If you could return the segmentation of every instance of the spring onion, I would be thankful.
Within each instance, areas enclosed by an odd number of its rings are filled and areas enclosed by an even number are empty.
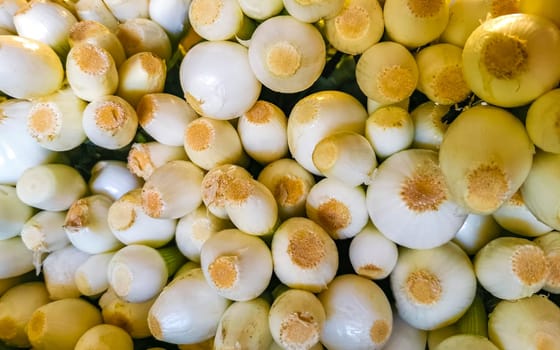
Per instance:
[[[368,116],[365,107],[352,95],[338,91],[328,90],[309,94],[296,102],[289,115],[287,126],[287,135],[289,151],[292,156],[300,165],[313,174],[320,175],[312,160],[312,154],[317,143],[325,137],[335,132],[349,131],[363,134],[365,121]]]
[[[140,178],[136,176],[127,169],[127,162],[116,160],[100,160],[93,165],[91,169],[91,175],[88,184],[91,193],[105,195],[113,200],[117,200],[126,193],[141,186],[144,182]]]
[[[272,337],[276,343],[287,349],[309,349],[319,343],[321,332],[324,326],[326,316],[324,307],[318,298],[312,293],[306,290],[294,289],[288,289],[277,296],[270,308],[268,316],[268,321]]]
[[[183,146],[171,146],[153,141],[155,142],[135,143],[132,144],[127,157],[127,168],[135,175],[146,180],[151,176],[155,169],[173,160],[188,160]]]
[[[84,332],[76,343],[75,350],[87,350],[93,348],[103,350],[115,349],[130,350],[134,349],[132,339],[128,333],[121,328],[113,325],[101,324],[88,329],[85,333]]]
[[[491,294],[501,299],[512,300],[528,297],[542,289],[546,283],[550,271],[545,253],[539,245],[525,238],[507,237],[498,237],[491,241],[478,251],[473,262],[478,282]]]
[[[316,183],[310,190],[306,202],[306,211],[307,217],[317,223],[334,239],[340,239],[351,238],[360,232],[365,226],[369,219],[368,211],[366,203],[366,192],[361,186],[352,186],[338,180],[327,177]]]
[[[560,308],[545,296],[535,295],[534,296],[513,301],[504,300],[499,302],[489,317],[489,339],[499,348],[511,350],[539,349],[555,349],[560,347]]]
[[[148,338],[151,334],[148,325],[148,314],[151,307],[155,301],[155,297],[149,300],[144,302],[131,303],[122,299],[110,288],[99,298],[98,305],[101,309],[104,324],[109,324],[117,326],[125,330],[134,339]]]
[[[91,255],[75,269],[74,276],[74,282],[81,295],[88,296],[98,296],[105,292],[109,287],[109,283],[107,273],[109,263],[115,252],[109,252],[107,253],[103,253]]]
[[[521,191],[518,191],[492,214],[493,217],[500,226],[510,232],[527,237],[537,237],[552,231],[552,228],[539,220],[535,216],[529,209],[525,203]]]
[[[28,282],[19,284],[7,290],[0,298],[0,340],[7,345],[17,347],[29,347],[30,343],[25,329],[30,319],[32,314],[37,308],[50,302],[47,290],[43,282]]]
[[[345,1],[341,10],[335,15],[324,20],[324,34],[330,44],[338,50],[342,52],[354,55],[363,53],[369,47],[381,40],[384,30],[383,9],[377,1],[358,0]]]
[[[63,82],[64,74],[63,66],[60,59],[52,48],[42,42],[14,35],[2,35],[0,38],[0,74],[4,77],[0,83],[0,91],[15,98],[21,98],[25,99],[39,97],[53,93],[61,87]]]
[[[437,104],[431,101],[427,101],[415,107],[410,113],[414,127],[414,136],[411,148],[420,148],[438,150],[443,139],[443,137],[449,125],[445,123],[441,120],[450,110],[450,106],[442,105]]]
[[[291,217],[305,215],[305,204],[310,190],[316,182],[314,177],[296,161],[290,158],[283,158],[270,163],[262,169],[258,176],[258,181],[265,185],[272,193],[277,203],[278,209],[278,215],[281,220]]]
[[[200,117],[190,122],[184,130],[184,148],[189,159],[194,163],[203,169],[208,170],[222,164],[235,164],[244,165],[249,161],[243,147],[239,135],[232,124],[226,120],[220,120],[208,117]]]
[[[468,85],[475,94],[487,102],[498,106],[507,107],[520,106],[531,102],[542,94],[556,86],[560,78],[560,67],[554,63],[560,59],[560,29],[551,21],[539,16],[519,13],[500,16],[487,20],[475,29],[468,38],[463,49],[463,65],[464,77]]]
[[[88,259],[90,255],[76,248],[72,245],[68,245],[64,247],[49,253],[42,263],[42,270],[45,283],[50,299],[55,300],[59,300],[69,298],[77,298],[81,296],[81,293],[77,286],[74,276],[77,269]]]
[[[311,86],[319,77],[325,65],[326,47],[319,30],[311,24],[302,22],[291,16],[282,15],[270,18],[266,20],[257,27],[252,35],[248,52],[250,66],[255,75],[264,86],[276,92],[291,93],[302,91]]]
[[[16,189],[18,197],[22,202],[39,209],[55,211],[65,210],[69,209],[72,204],[86,193],[87,189],[85,181],[80,173],[69,165],[50,163],[29,168],[21,175],[16,185]]]
[[[277,229],[272,238],[271,249],[275,274],[282,283],[292,288],[302,289],[314,292],[319,292],[326,289],[328,284],[335,278],[339,262],[338,251],[334,241],[323,228],[308,218],[302,217],[293,217],[284,221]]]
[[[357,83],[361,91],[370,99],[378,103],[385,104],[396,103],[404,100],[410,97],[416,88],[418,81],[418,67],[412,54],[400,43],[392,41],[383,41],[370,46],[359,58],[356,67],[356,77]]]
[[[249,56],[246,48],[239,44],[227,41],[206,41],[194,45],[187,53],[181,62],[179,76],[182,90],[188,103],[198,114],[218,119],[233,119],[249,110],[257,100],[261,90],[261,84],[257,79],[249,64]],[[224,65],[224,60],[228,61],[228,65]]]
[[[210,212],[202,203],[198,208],[180,218],[177,224],[174,237],[176,245],[183,255],[193,262],[200,262],[200,257],[201,249],[205,241],[212,235],[225,229],[233,228],[233,224],[228,220],[220,218]]]
[[[66,72],[68,81],[73,92],[82,99],[88,101],[92,101],[105,95],[111,95],[116,92],[119,82],[119,77],[116,64],[111,53],[102,47],[87,43],[81,43],[73,45],[68,54],[66,62]]]
[[[32,314],[27,327],[27,334],[33,348],[38,350],[47,349],[52,349],[69,350],[74,349],[79,339],[86,331],[92,327],[102,323],[101,312],[93,305],[83,299],[75,298],[67,298],[59,300],[53,301],[39,307]]]
[[[33,208],[21,201],[17,195],[17,190],[13,186],[5,185],[0,185],[0,239],[7,239],[19,235],[26,222],[34,213]]]
[[[104,25],[102,21],[90,20],[80,20],[71,27],[68,40],[71,47],[72,47],[81,43],[87,43],[99,48],[102,48],[110,54],[116,66],[119,67],[126,58],[126,55],[122,44],[114,32],[110,30],[108,26]]]
[[[414,138],[414,126],[412,118],[407,109],[397,106],[390,105],[388,106],[382,106],[370,113],[366,121],[365,128],[365,136],[371,145],[377,157],[384,159],[397,152],[406,149],[410,147]]]
[[[286,133],[287,123],[287,118],[285,114],[279,107],[272,103],[262,100],[258,100],[247,112],[240,116],[237,122],[237,130],[242,145],[245,151],[251,158],[262,164],[266,164],[284,157],[288,154],[288,149]]]
[[[268,302],[262,298],[255,298],[248,301],[240,301],[232,303],[226,310],[220,319],[214,340],[214,350],[223,350],[239,348],[250,350],[254,350],[267,349],[272,342],[272,336],[269,327],[269,321],[268,321],[270,306]]]
[[[138,124],[138,120],[135,109],[124,98],[114,95],[105,95],[94,100],[88,103],[83,113],[83,128],[89,140],[98,146],[109,149],[117,149],[122,148],[130,143],[133,139],[137,130]]]
[[[541,247],[545,254],[549,270],[549,273],[545,284],[542,290],[552,293],[560,293],[560,233],[557,231],[553,231],[536,238],[533,242]]]
[[[146,94],[151,93],[163,93],[167,71],[166,63],[163,58],[152,52],[143,51],[133,54],[125,60],[119,68],[118,88],[116,94],[129,102],[132,106],[136,106],[141,98]]]
[[[324,138],[318,142],[313,151],[312,156],[313,163],[318,170],[326,177],[333,178],[352,186],[357,186],[363,184],[368,184],[371,176],[377,165],[377,161],[376,154],[371,144],[366,137],[354,132],[338,132]]]
[[[201,269],[196,268],[187,272],[167,285],[157,298],[149,311],[148,318],[149,329],[156,339],[175,344],[194,344],[210,339],[215,335],[220,319],[230,304],[228,300],[219,295],[207,282]]]
[[[145,213],[154,218],[159,218],[176,219],[181,217],[196,209],[202,202],[200,187],[204,176],[203,170],[198,167],[190,161],[182,160],[173,160],[157,168],[143,186],[141,195],[142,199],[142,206]]]
[[[444,0],[385,0],[383,11],[386,33],[391,40],[412,48],[420,47],[433,41],[439,37],[447,26],[449,18],[449,2]]]
[[[493,215],[468,214],[463,224],[456,233],[452,241],[462,248],[468,255],[474,255],[484,246],[492,240],[498,237],[502,232],[502,228],[495,219]]]
[[[104,0],[79,0],[75,5],[76,14],[81,21],[94,21],[102,24],[111,30],[116,30],[119,22],[105,3]]]
[[[323,305],[326,315],[325,323],[321,331],[320,341],[330,350],[339,350],[351,348],[360,349],[382,349],[389,339],[393,328],[393,317],[388,298],[380,287],[372,281],[360,276],[348,274],[338,276],[329,284],[327,289],[319,294],[319,299]]]
[[[560,129],[558,126],[560,115],[560,108],[556,102],[560,96],[560,87],[549,91],[538,97],[531,105],[527,113],[525,123],[528,134],[535,145],[544,151],[555,153],[560,153]]]
[[[40,211],[27,220],[21,229],[20,235],[23,242],[28,249],[33,252],[36,271],[39,272],[41,264],[45,254],[62,248],[70,243],[66,233],[63,227],[66,216],[66,211]]]
[[[390,276],[391,288],[396,301],[396,307],[400,317],[415,328],[426,330],[432,330],[452,324],[465,314],[475,297],[477,282],[472,264],[466,253],[453,243],[450,242],[435,248],[422,250],[418,249],[401,248],[396,266]]]
[[[22,275],[35,269],[33,252],[26,247],[19,235],[11,238],[0,240],[0,279],[4,279]]]
[[[352,267],[356,274],[374,280],[383,279],[389,276],[397,262],[398,256],[398,250],[397,245],[386,237],[369,222],[357,235],[353,237],[349,247],[348,254]]]
[[[198,117],[196,113],[185,100],[177,96],[167,93],[150,93],[142,96],[136,105],[139,123],[143,130],[160,143],[171,146],[183,146],[184,140],[184,130],[189,123]]]
[[[497,209],[520,188],[529,173],[533,159],[534,147],[522,123],[505,109],[493,106],[478,105],[462,111],[449,127],[445,134],[440,148],[439,159],[442,172],[453,200],[465,208],[470,212],[480,214],[490,214]]]

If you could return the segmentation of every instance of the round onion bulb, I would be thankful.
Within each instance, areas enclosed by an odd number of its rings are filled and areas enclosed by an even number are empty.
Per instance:
[[[441,170],[438,164],[437,153],[431,150],[411,149],[396,153],[385,160],[376,170],[367,189],[366,198],[369,215],[375,226],[387,237],[399,245],[415,249],[427,249],[439,246],[451,240],[462,225],[466,218],[467,214],[462,208],[452,201]]]
[[[491,241],[478,251],[473,262],[477,278],[482,287],[497,298],[508,300],[513,300],[530,296],[542,289],[546,283],[549,272],[548,263],[543,249],[535,243],[525,238],[509,237],[499,237]]]
[[[440,166],[453,199],[470,212],[480,214],[490,214],[497,209],[520,188],[529,173],[533,159],[534,147],[522,123],[511,113],[498,107],[478,105],[462,111],[449,127],[440,146],[439,157]]]
[[[528,14],[516,13],[497,17],[484,22],[472,32],[465,44],[463,51],[463,66],[465,80],[475,94],[489,103],[503,107],[512,107],[524,105],[532,101],[542,94],[556,86],[560,80],[560,67],[557,63],[560,59],[560,29],[552,22],[543,17]]]
[[[326,63],[326,49],[324,41],[318,29],[311,24],[302,22],[290,16],[275,16],[258,25],[251,38],[249,49],[249,62],[254,73],[262,84],[274,91],[284,93],[295,93],[309,88],[319,77]]]
[[[489,316],[488,331],[489,335],[489,339],[501,349],[516,350],[539,349],[560,349],[560,308],[553,302],[544,296],[538,295],[513,301],[500,301]]]
[[[227,41],[205,41],[197,44],[190,49],[182,60],[179,73],[181,87],[188,103],[198,114],[218,119],[226,120],[236,118],[250,109],[258,99],[261,89],[261,84],[257,79],[249,64],[247,49],[240,44]]]
[[[399,251],[399,257],[396,265],[390,276],[391,289],[394,295],[398,312],[400,317],[415,328],[426,330],[438,329],[454,323],[464,315],[475,298],[477,282],[471,261],[465,252],[453,243],[448,243],[436,248],[422,250],[403,248]]]

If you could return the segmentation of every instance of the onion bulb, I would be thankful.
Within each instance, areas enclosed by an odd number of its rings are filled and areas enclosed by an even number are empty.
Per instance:
[[[557,63],[560,59],[560,29],[552,22],[542,17],[527,14],[517,13],[497,17],[486,21],[474,30],[465,43],[463,54],[463,66],[465,80],[473,92],[482,99],[492,104],[503,107],[512,107],[524,105],[532,101],[545,92],[556,86],[560,80],[560,67]]]
[[[440,164],[445,180],[449,187],[452,198],[470,212],[480,214],[490,214],[497,209],[520,188],[529,173],[533,159],[534,147],[522,123],[506,110],[492,106],[478,105],[465,110],[452,123],[445,134],[440,148],[439,157]]]

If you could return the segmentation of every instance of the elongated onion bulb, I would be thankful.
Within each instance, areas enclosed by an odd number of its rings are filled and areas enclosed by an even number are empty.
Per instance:
[[[175,344],[195,344],[210,339],[215,335],[220,319],[230,304],[228,300],[219,295],[207,282],[201,269],[196,268],[187,272],[167,285],[157,298],[149,311],[148,322],[151,333],[156,339]]]
[[[68,151],[77,147],[85,141],[86,136],[82,126],[82,114],[87,103],[81,99],[74,93],[72,89],[66,87],[50,95],[35,99],[28,116],[27,125],[27,130],[32,137],[42,146],[53,151]]]
[[[14,237],[2,240],[0,240],[0,279],[4,279],[19,276],[31,271],[35,269],[33,252],[26,247],[20,236],[14,236]]]
[[[198,114],[224,120],[233,119],[241,115],[251,108],[258,99],[261,89],[261,84],[257,79],[249,64],[249,57],[247,49],[239,44],[227,41],[205,41],[197,44],[190,49],[182,60],[179,73],[182,90],[189,104]],[[224,60],[228,61],[228,65],[224,65]]]
[[[425,45],[438,38],[447,26],[449,18],[449,2],[444,0],[386,0],[383,9],[386,33],[391,40],[412,48]]]
[[[32,314],[37,308],[50,302],[51,301],[44,283],[39,281],[23,283],[19,284],[7,290],[0,298],[0,339],[7,345],[21,348],[30,346],[25,327],[27,326]]]
[[[171,146],[153,141],[155,142],[133,143],[127,157],[127,167],[130,171],[130,172],[143,179],[147,180],[157,168],[173,160],[188,160],[183,146]]]
[[[239,301],[231,304],[221,317],[214,340],[214,350],[223,350],[234,349],[238,347],[249,350],[267,349],[272,342],[272,336],[270,332],[268,318],[270,307],[269,303],[264,298],[255,298],[248,301]]]
[[[560,308],[553,302],[546,297],[541,295],[534,295],[534,296],[513,301],[500,301],[489,316],[488,330],[489,332],[489,339],[501,349],[515,350],[538,349],[555,349],[560,348]]]
[[[367,189],[366,198],[369,215],[374,225],[387,237],[400,245],[415,249],[427,249],[439,246],[451,240],[464,222],[466,218],[467,213],[452,200],[441,169],[438,163],[437,152],[429,150],[415,149],[409,149],[394,154],[385,160],[377,169]]]
[[[35,310],[31,316],[27,328],[27,333],[32,347],[39,350],[56,349],[73,349],[81,336],[92,327],[102,323],[101,312],[93,305],[84,299],[74,298],[68,298],[60,300],[53,301],[42,306]]]
[[[250,235],[236,229],[226,229],[209,237],[202,246],[200,254],[201,267],[208,283],[220,295],[231,300],[240,301],[246,301],[256,298],[265,290],[269,283],[273,273],[272,258],[270,250],[260,238]]]
[[[360,276],[348,274],[338,276],[329,284],[327,289],[319,294],[319,298],[326,312],[326,319],[321,332],[320,340],[329,350],[358,349],[382,349],[384,345],[390,338],[393,327],[393,320],[391,308],[387,297],[381,288],[372,281]]]
[[[499,237],[486,244],[476,255],[474,261],[475,270],[479,283],[489,292],[500,299],[513,300],[530,296],[544,287],[550,272],[544,251],[535,243],[527,239],[512,237]]]
[[[202,203],[200,187],[203,179],[204,171],[190,161],[182,160],[175,160],[167,163],[156,169],[142,188],[142,206],[145,213],[154,218],[158,218],[177,219],[196,209]]]
[[[498,107],[478,105],[463,111],[450,126],[445,134],[440,148],[439,157],[440,166],[452,197],[459,204],[472,213],[483,214],[490,214],[497,209],[520,188],[529,173],[533,159],[534,147],[522,123],[509,112]]]
[[[66,62],[66,75],[71,88],[77,96],[86,101],[91,101],[106,95],[110,95],[116,92],[119,82],[119,76],[117,70],[117,66],[110,52],[103,48],[86,42],[82,42],[74,45],[70,50]]]
[[[448,124],[444,123],[442,119],[450,110],[450,106],[441,105],[437,104],[432,101],[427,101],[415,107],[410,113],[414,127],[414,136],[412,146],[412,148],[420,148],[438,150],[443,139],[443,136],[448,127]]]
[[[366,122],[365,136],[371,145],[377,157],[384,159],[399,151],[409,148],[413,141],[414,135],[414,127],[412,119],[407,109],[397,106],[390,105],[386,106],[382,106],[370,113]]]
[[[422,250],[403,248],[399,253],[399,257],[396,265],[390,276],[391,288],[396,300],[396,307],[401,318],[417,329],[432,330],[452,324],[465,314],[475,297],[477,283],[472,264],[468,256],[455,243],[448,243],[435,248]]]
[[[19,36],[39,41],[49,45],[61,58],[65,57],[69,49],[68,38],[71,27],[78,21],[71,11],[55,1],[30,1],[18,11],[14,14],[13,21]]]
[[[0,35],[0,74],[3,78],[0,82],[0,91],[15,98],[21,98],[25,99],[34,98],[51,94],[58,90],[62,85],[64,74],[63,66],[60,59],[52,48],[41,42],[14,35]]]
[[[308,291],[296,289],[288,289],[280,294],[271,305],[268,319],[271,333],[276,343],[287,349],[309,349],[319,343],[321,333],[326,317],[324,307],[316,296],[312,293]]]
[[[259,100],[247,112],[240,116],[237,123],[237,131],[244,149],[251,158],[262,164],[266,164],[286,156],[288,152],[287,137],[286,138],[287,119],[285,114],[277,105],[263,100]]]
[[[33,215],[34,211],[32,207],[21,201],[17,195],[17,190],[12,186],[4,185],[0,185],[0,239],[7,239],[19,235],[27,220]]]
[[[251,38],[249,49],[249,62],[253,72],[262,84],[273,91],[285,93],[293,93],[302,91],[311,86],[319,77],[325,65],[326,49],[324,41],[318,29],[309,23],[301,22],[291,16],[276,16],[266,20],[256,28]]]
[[[527,14],[517,13],[497,17],[486,21],[474,30],[467,40],[463,50],[463,66],[465,80],[473,92],[482,99],[497,106],[508,107],[520,106],[529,103],[545,92],[556,86],[560,80],[560,67],[556,64],[560,59],[560,29],[552,22],[542,17]]]
[[[68,40],[71,47],[72,47],[81,43],[87,43],[104,49],[109,52],[115,63],[116,67],[119,67],[126,58],[124,49],[116,34],[100,21],[82,19],[71,27]],[[86,1],[79,1],[85,3]]]

